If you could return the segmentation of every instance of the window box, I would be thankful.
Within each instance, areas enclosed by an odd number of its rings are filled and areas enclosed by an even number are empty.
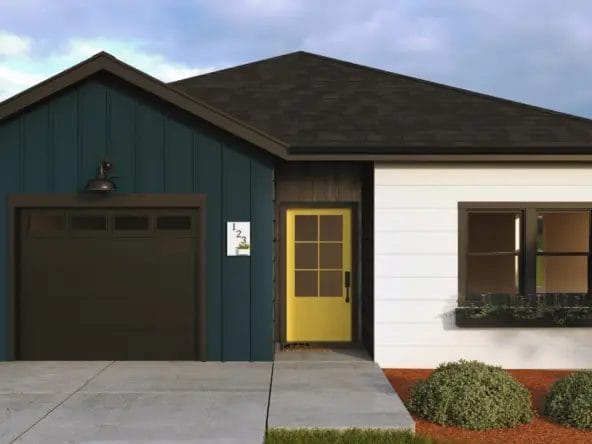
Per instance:
[[[484,303],[474,303],[464,306],[459,306],[455,311],[455,319],[457,327],[474,327],[478,328],[491,327],[592,327],[592,305],[585,294],[537,294],[531,297],[511,295],[483,295]]]

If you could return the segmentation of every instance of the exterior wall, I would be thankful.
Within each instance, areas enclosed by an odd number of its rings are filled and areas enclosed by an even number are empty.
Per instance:
[[[463,329],[455,327],[454,316],[458,293],[458,201],[524,201],[561,202],[592,201],[592,165],[549,165],[419,164],[413,165],[375,164],[375,359],[382,368],[433,368],[442,362],[460,359],[475,359],[509,368],[579,368],[592,366],[592,330],[583,328],[515,328]]]
[[[255,148],[230,136],[112,78],[97,77],[32,108],[0,124],[0,213],[0,359],[7,360],[10,335],[8,329],[6,195],[10,193],[76,193],[83,189],[87,180],[95,175],[101,159],[108,158],[113,161],[118,193],[201,193],[206,195],[206,288],[207,360],[271,360],[273,351],[273,161]],[[251,258],[225,257],[225,221],[251,220]]]

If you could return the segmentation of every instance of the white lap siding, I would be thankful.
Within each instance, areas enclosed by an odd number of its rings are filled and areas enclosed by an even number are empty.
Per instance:
[[[375,359],[382,368],[434,368],[441,362],[461,359],[475,359],[507,368],[542,368],[555,369],[592,367],[592,328],[510,328],[464,329],[455,327],[453,311],[457,303],[458,277],[458,202],[468,201],[481,202],[485,201],[592,202],[592,164],[552,166],[522,164],[504,165],[469,164],[419,164],[413,165],[375,164]]]

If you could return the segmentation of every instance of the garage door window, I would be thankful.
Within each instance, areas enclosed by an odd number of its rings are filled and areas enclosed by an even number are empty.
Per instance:
[[[106,216],[95,216],[86,215],[82,216],[71,216],[71,229],[74,231],[106,231],[107,227],[107,220]]]
[[[157,216],[157,230],[191,230],[191,216],[187,215],[173,215],[169,216]]]
[[[125,215],[123,216],[116,216],[114,219],[114,229],[118,231],[145,231],[149,230],[149,216]]]
[[[47,233],[63,231],[65,230],[65,218],[63,214],[47,213],[48,214],[38,213],[36,214],[31,214],[28,216],[29,224],[29,231],[32,233]]]

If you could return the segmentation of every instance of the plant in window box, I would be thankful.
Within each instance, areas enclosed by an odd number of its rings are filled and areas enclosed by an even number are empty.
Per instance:
[[[479,303],[473,300],[468,306],[460,306],[456,311],[457,326],[466,326],[569,326],[573,325],[584,326],[592,326],[592,306],[588,303],[586,294],[567,294],[556,293],[552,294],[538,294],[530,296],[518,295],[514,296],[506,295],[506,300],[499,295],[481,294]]]

